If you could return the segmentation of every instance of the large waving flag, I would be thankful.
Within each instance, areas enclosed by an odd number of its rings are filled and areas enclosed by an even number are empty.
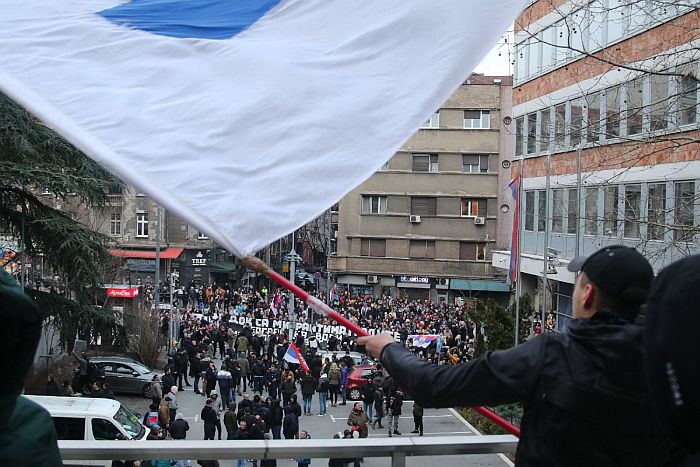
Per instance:
[[[518,262],[519,246],[520,212],[520,177],[518,176],[510,182],[509,187],[511,195],[515,202],[515,209],[513,219],[511,238],[511,247],[509,269],[509,273],[508,273],[511,284],[515,285],[517,283],[519,266]]]
[[[370,0],[0,0],[0,90],[20,103],[101,164],[181,216],[238,256],[249,254],[316,217],[379,168],[471,72],[528,0]]]
[[[300,350],[294,343],[290,343],[286,352],[283,358],[286,361],[292,363],[299,364],[304,372],[308,372],[309,368]]]

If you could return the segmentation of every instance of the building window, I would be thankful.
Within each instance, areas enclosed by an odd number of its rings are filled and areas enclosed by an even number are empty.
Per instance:
[[[413,154],[413,161],[412,172],[438,172],[438,154]]]
[[[526,146],[527,154],[532,154],[536,152],[537,144],[537,112],[534,112],[527,115],[527,144]]]
[[[489,155],[462,155],[463,163],[463,173],[487,173],[489,169]]]
[[[627,84],[626,114],[627,116],[627,135],[631,136],[640,134],[642,132],[643,124],[643,79],[639,78],[631,81]]]
[[[523,41],[522,43],[516,46],[516,78],[519,83],[525,81],[528,77],[528,58],[527,56],[528,52],[527,41]]]
[[[411,197],[411,215],[430,216],[436,216],[437,212],[437,197]]]
[[[601,120],[601,93],[596,93],[587,96],[587,103],[588,113],[587,111],[586,135],[588,143],[595,142],[599,140]]]
[[[136,219],[136,237],[149,237],[148,213],[146,212],[137,212]]]
[[[572,147],[576,147],[580,144],[584,122],[584,110],[585,102],[583,98],[579,98],[571,101],[570,104],[570,146]]]
[[[540,129],[540,151],[545,152],[549,151],[550,147],[551,135],[551,129],[550,108],[545,108],[540,113],[540,122],[541,120]]]
[[[609,236],[617,236],[618,207],[619,209],[618,187],[616,186],[607,186],[603,188],[604,202],[604,235]]]
[[[641,204],[641,186],[637,184],[635,185],[625,185],[624,200],[625,205],[624,212],[624,237],[633,238],[640,238]]]
[[[540,190],[536,193],[538,193],[538,214],[537,231],[545,231],[547,218],[546,205],[546,190]]]
[[[111,213],[110,220],[110,235],[121,235],[121,213]]]
[[[694,221],[695,191],[695,182],[677,182],[675,185],[675,201],[674,240],[688,242],[693,240],[694,232]]]
[[[386,239],[376,239],[362,238],[361,241],[361,256],[386,257]]]
[[[535,195],[535,191],[529,191],[525,193],[525,231],[534,231]]]
[[[422,128],[439,128],[439,111],[437,111],[432,113],[428,120],[423,124]]]
[[[697,120],[698,87],[699,82],[696,76],[697,63],[693,63],[684,66],[678,71],[684,75],[679,80],[679,90],[678,121],[679,125],[694,124]]]
[[[462,260],[472,261],[477,260],[485,260],[486,258],[485,250],[487,244],[478,242],[460,242],[460,254],[459,259]]]
[[[598,188],[596,187],[585,189],[585,205],[584,209],[585,213],[584,232],[588,235],[597,235],[598,231]]]
[[[461,201],[461,217],[486,217],[487,211],[487,199],[469,199],[463,198]]]
[[[515,120],[515,156],[522,156],[523,152],[523,135],[524,117],[520,117]]]
[[[202,232],[198,232],[197,237],[198,240],[205,240],[209,238],[206,234]]]
[[[647,235],[649,239],[656,240],[661,240],[664,238],[666,222],[666,183],[648,184],[647,217]]]
[[[649,75],[650,95],[650,131],[662,130],[667,128],[669,118],[668,114],[669,96],[669,80],[667,75]]]
[[[118,196],[122,195],[123,191],[123,189],[121,185],[115,184],[112,184],[108,185],[108,195],[111,196]]]
[[[606,118],[605,131],[605,137],[612,139],[611,138],[619,137],[620,133],[620,86],[615,86],[617,87],[610,88],[605,91],[605,114]]]
[[[608,4],[607,31],[606,43],[611,44],[619,40],[624,36],[627,26],[628,14],[621,0],[609,0]]]
[[[409,246],[409,257],[414,258],[426,258],[431,259],[435,258],[435,241],[411,240]]]
[[[464,129],[490,129],[490,111],[486,110],[464,110]]]
[[[561,149],[565,147],[566,123],[566,103],[562,103],[554,107],[554,122],[555,144],[555,149]]]
[[[386,214],[387,210],[386,206],[387,202],[387,196],[362,196],[362,214]]]
[[[578,188],[569,188],[568,191],[567,228],[567,233],[577,233],[578,225],[579,214],[578,203]]]
[[[551,231],[557,233],[563,233],[564,202],[563,204],[563,189],[552,189],[552,201],[553,205],[552,224]]]

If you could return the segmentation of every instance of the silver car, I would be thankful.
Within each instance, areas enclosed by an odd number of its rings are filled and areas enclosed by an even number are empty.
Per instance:
[[[151,383],[155,375],[162,373],[157,373],[143,364],[133,359],[126,357],[99,357],[95,356],[88,359],[104,372],[107,383],[113,392],[118,393],[125,393],[140,394],[147,398],[151,398]]]

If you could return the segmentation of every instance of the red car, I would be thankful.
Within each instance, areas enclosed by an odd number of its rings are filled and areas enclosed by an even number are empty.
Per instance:
[[[348,376],[347,391],[347,395],[350,400],[356,401],[361,399],[361,387],[367,382],[369,377],[376,371],[376,365],[359,365],[354,367]]]

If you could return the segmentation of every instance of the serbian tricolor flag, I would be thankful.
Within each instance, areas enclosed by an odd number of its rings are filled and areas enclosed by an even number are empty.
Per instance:
[[[383,0],[379,1],[309,0],[0,0],[0,90],[103,166],[240,257],[251,254],[314,219],[373,174],[390,159],[467,78],[527,4],[528,0]],[[305,180],[291,189],[281,180]]]
[[[290,343],[287,350],[286,354],[284,356],[284,360],[291,363],[295,363],[300,365],[304,372],[308,372],[309,368],[298,347],[294,343]]]
[[[518,259],[518,254],[519,244],[518,239],[520,207],[520,178],[519,176],[512,180],[509,186],[512,196],[515,201],[515,210],[513,220],[511,244],[510,262],[509,269],[509,277],[511,284],[515,285],[517,283]]]

